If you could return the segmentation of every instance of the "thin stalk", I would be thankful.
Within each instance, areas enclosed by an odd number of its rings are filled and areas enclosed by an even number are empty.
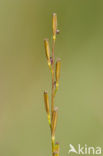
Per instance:
[[[54,57],[54,49],[55,45],[55,41],[53,38],[52,47],[52,89],[51,102],[51,119],[52,121],[52,117],[54,109],[54,100],[55,94],[54,81],[54,75],[55,77],[54,72],[54,60],[55,62]],[[52,140],[51,139],[52,143],[52,154],[53,156],[53,151],[55,142],[55,138],[51,138]],[[52,128],[51,130],[51,135],[52,133]]]
[[[55,44],[55,40],[53,40],[52,47],[52,89],[51,102],[51,115],[53,113],[54,107],[54,95],[55,91],[54,84],[54,50]]]

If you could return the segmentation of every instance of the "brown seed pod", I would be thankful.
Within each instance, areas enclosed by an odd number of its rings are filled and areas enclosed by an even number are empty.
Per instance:
[[[57,17],[56,13],[53,13],[53,40],[57,39],[56,38],[57,28]]]
[[[57,121],[58,112],[58,108],[56,107],[55,107],[53,112],[52,115],[52,128],[51,126],[52,130],[52,138],[56,137],[55,136],[55,132]]]
[[[44,91],[44,98],[45,108],[48,115],[50,114],[49,111],[49,100],[47,91]]]
[[[49,43],[48,39],[44,39],[44,41],[45,51],[48,63],[49,67],[51,65],[50,56],[50,50]]]

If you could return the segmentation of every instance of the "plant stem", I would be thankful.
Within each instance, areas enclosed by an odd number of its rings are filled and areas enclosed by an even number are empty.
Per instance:
[[[54,109],[54,97],[55,93],[54,82],[54,62],[55,64],[54,59],[54,49],[55,45],[55,41],[53,38],[52,47],[52,89],[51,102],[51,123],[52,121],[52,117]],[[54,138],[51,138],[52,144],[52,156],[53,156],[53,152],[54,146],[55,141]],[[52,133],[52,127],[51,129],[51,135]]]
[[[54,50],[55,44],[55,40],[53,40],[52,47],[52,89],[51,102],[51,115],[52,115],[54,108],[54,94],[55,90],[54,85]]]
[[[55,132],[57,121],[58,111],[57,107],[54,107],[54,100],[56,92],[58,88],[58,82],[60,75],[60,60],[57,60],[56,63],[56,69],[55,66],[55,60],[54,53],[55,43],[57,31],[57,17],[56,13],[53,13],[53,19],[52,24],[53,32],[52,49],[52,55],[50,58],[50,52],[48,39],[45,39],[44,42],[46,55],[48,63],[48,65],[52,74],[51,75],[52,78],[51,83],[51,114],[49,108],[49,103],[48,94],[45,90],[44,95],[44,97],[45,107],[48,118],[48,122],[50,127],[51,133],[51,140],[52,152],[52,156],[59,156],[59,144],[57,145],[55,142]],[[58,150],[57,148],[58,147]]]

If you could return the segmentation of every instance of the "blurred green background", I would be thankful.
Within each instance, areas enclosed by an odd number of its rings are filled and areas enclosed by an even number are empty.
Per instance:
[[[31,156],[35,155],[40,156],[51,156],[51,149],[50,132],[44,107],[43,94],[44,89],[48,90],[50,94],[51,84],[50,86],[51,78],[45,56],[43,39],[48,37],[51,45],[52,29],[52,13],[56,12],[58,16],[58,26],[61,31],[57,38],[55,50],[55,56],[62,58],[62,67],[61,72],[60,87],[55,100],[55,104],[59,107],[59,114],[58,123],[56,131],[56,138],[60,143],[61,148],[60,153],[61,156],[68,156],[69,145],[71,142],[76,148],[77,144],[92,146],[99,146],[103,147],[103,1],[101,0],[54,0],[50,1],[46,0],[1,0],[0,3],[0,156]]]

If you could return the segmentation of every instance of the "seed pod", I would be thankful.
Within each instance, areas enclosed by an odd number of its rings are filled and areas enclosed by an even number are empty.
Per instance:
[[[60,84],[58,84],[60,77],[60,73],[61,63],[61,59],[58,59],[56,62],[56,86]]]
[[[53,13],[53,40],[57,39],[56,38],[56,34],[57,26],[57,17],[56,13]]]
[[[48,63],[49,67],[51,65],[50,56],[50,50],[49,43],[48,39],[45,39],[44,41],[45,51]]]
[[[49,111],[49,101],[48,94],[45,90],[44,93],[44,98],[45,108],[48,115],[50,114]]]
[[[52,130],[52,138],[56,137],[55,136],[55,132],[57,121],[58,109],[59,108],[55,107],[53,112],[52,115],[52,128],[51,126]]]

